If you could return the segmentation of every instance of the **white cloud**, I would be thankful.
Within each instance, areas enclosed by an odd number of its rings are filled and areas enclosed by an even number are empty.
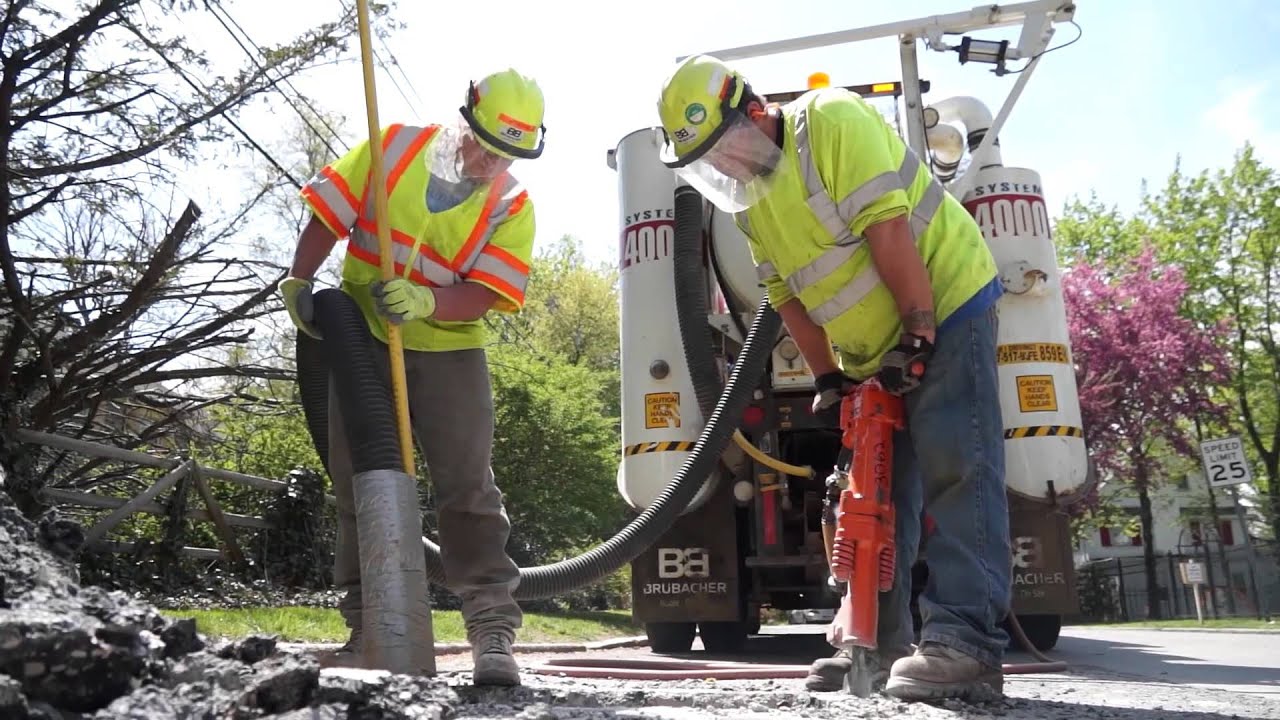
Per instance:
[[[1246,142],[1252,143],[1263,162],[1280,162],[1280,126],[1273,122],[1264,122],[1272,117],[1268,111],[1276,99],[1277,86],[1266,79],[1247,83],[1231,80],[1224,82],[1224,87],[1230,88],[1222,95],[1221,100],[1204,111],[1201,122],[1210,130],[1218,134],[1221,142],[1230,146],[1230,152],[1234,153]]]

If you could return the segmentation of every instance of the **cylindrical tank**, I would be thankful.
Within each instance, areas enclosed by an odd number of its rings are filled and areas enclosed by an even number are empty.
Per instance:
[[[1087,461],[1061,283],[1040,177],[1034,170],[995,165],[981,169],[962,203],[975,219],[994,256],[1005,293],[999,304],[998,361],[1001,404],[1005,427],[1006,483],[1010,491],[1033,501],[1071,494],[1086,482]]]
[[[747,238],[737,227],[732,216],[711,206],[710,242],[714,245],[719,268],[725,277],[720,278],[724,292],[731,295],[737,306],[750,314],[757,305],[764,290],[758,279]]]
[[[658,153],[662,140],[660,129],[650,128],[629,133],[618,144],[609,163],[618,171],[620,240],[619,251],[622,442],[623,454],[617,477],[618,492],[631,507],[642,511],[660,495],[689,457],[704,426],[684,353],[676,313],[672,254],[675,225],[674,193],[677,177],[659,161]],[[684,512],[700,507],[714,487],[710,477]]]

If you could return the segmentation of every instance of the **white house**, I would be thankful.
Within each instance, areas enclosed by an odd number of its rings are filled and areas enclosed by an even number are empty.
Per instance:
[[[1250,578],[1244,528],[1237,518],[1231,492],[1224,488],[1213,489],[1211,504],[1209,488],[1202,471],[1197,470],[1184,476],[1180,482],[1163,484],[1150,493],[1153,522],[1153,538],[1143,538],[1139,519],[1139,499],[1129,488],[1110,496],[1114,504],[1132,515],[1135,532],[1131,534],[1124,526],[1099,529],[1087,534],[1075,547],[1076,568],[1091,566],[1106,573],[1114,585],[1116,597],[1124,597],[1123,615],[1136,620],[1147,617],[1146,575],[1143,560],[1145,542],[1153,542],[1156,554],[1156,576],[1161,592],[1162,614],[1166,617],[1195,617],[1194,595],[1181,578],[1179,562],[1196,559],[1204,565],[1206,586],[1212,586],[1213,593],[1202,596],[1208,616],[1255,615],[1258,610]],[[1251,501],[1256,497],[1251,487],[1240,486],[1242,506],[1254,531],[1258,587],[1267,601],[1266,606],[1271,613],[1280,612],[1280,578],[1277,574],[1274,543],[1258,542],[1259,518]],[[1107,488],[1102,486],[1101,493],[1108,495]],[[1214,522],[1213,505],[1218,510]]]

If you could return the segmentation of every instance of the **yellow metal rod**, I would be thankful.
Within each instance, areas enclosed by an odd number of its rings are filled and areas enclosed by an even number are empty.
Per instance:
[[[381,128],[378,115],[367,0],[357,0],[357,8],[371,159],[371,176],[374,191],[376,228],[380,251],[381,277],[384,282],[395,278],[391,238],[388,222],[388,201],[383,170],[383,156],[381,140]],[[392,388],[404,473],[415,477],[412,439],[410,426],[402,341],[399,326],[388,321],[387,329]]]

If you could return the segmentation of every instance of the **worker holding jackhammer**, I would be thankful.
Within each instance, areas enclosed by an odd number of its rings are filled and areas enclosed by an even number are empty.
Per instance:
[[[1000,625],[1011,605],[1011,556],[1004,479],[1003,431],[996,366],[997,301],[1001,294],[994,260],[973,218],[939,183],[873,107],[855,94],[838,88],[816,88],[785,105],[766,102],[740,73],[711,56],[694,56],[679,64],[663,85],[657,109],[668,140],[662,151],[663,163],[735,220],[748,239],[762,284],[816,377],[815,413],[834,412],[854,383],[874,378],[904,401],[907,429],[895,434],[892,481],[896,518],[897,568],[894,588],[879,597],[878,673],[887,694],[907,700],[991,695],[1003,692],[1002,656],[1008,637]],[[936,525],[927,552],[928,583],[919,599],[923,621],[919,647],[914,649],[909,576],[920,542],[922,509]],[[840,689],[821,666],[851,661],[838,655],[815,662],[811,689]]]
[[[490,465],[495,420],[482,317],[490,311],[515,312],[523,307],[535,232],[534,204],[508,170],[515,159],[539,158],[544,146],[544,97],[536,82],[510,68],[471,83],[454,121],[422,127],[394,124],[382,130],[383,164],[396,278],[382,283],[368,140],[323,168],[301,191],[314,216],[301,233],[290,274],[279,287],[290,316],[299,330],[318,338],[311,297],[312,278],[339,238],[348,240],[342,271],[342,289],[358,304],[377,343],[380,367],[387,368],[387,322],[397,323],[401,330],[411,424],[436,491],[440,544],[449,587],[461,596],[461,610],[474,657],[474,684],[517,685],[520,677],[512,652],[515,630],[522,625],[522,612],[512,597],[519,570],[505,549],[511,527]],[[338,528],[335,557],[335,584],[346,592],[338,607],[352,632],[345,646],[322,662],[334,665],[361,665],[361,583],[350,452],[343,424],[361,422],[361,417],[341,417],[337,393],[331,382],[329,404],[329,464],[337,502]]]

